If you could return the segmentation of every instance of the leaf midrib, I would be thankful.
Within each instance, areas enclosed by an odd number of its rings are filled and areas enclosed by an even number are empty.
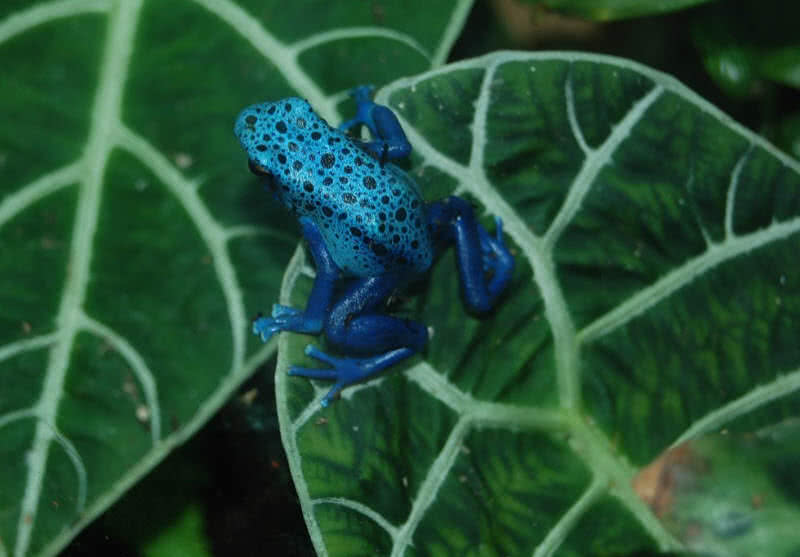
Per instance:
[[[60,335],[49,350],[41,397],[35,406],[36,424],[34,439],[26,461],[28,469],[19,518],[14,554],[21,557],[27,554],[36,520],[50,447],[57,433],[56,418],[70,361],[70,354],[79,330],[90,273],[92,254],[92,244],[97,227],[102,189],[103,174],[110,151],[113,125],[119,118],[123,91],[136,27],[142,0],[131,0],[117,5],[110,15],[109,30],[98,87],[92,111],[91,124],[86,148],[82,160],[85,178],[79,183],[78,199],[68,263],[68,271],[55,324]]]

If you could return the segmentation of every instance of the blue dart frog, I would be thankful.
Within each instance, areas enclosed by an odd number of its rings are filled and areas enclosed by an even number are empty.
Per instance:
[[[292,367],[290,375],[336,381],[321,403],[326,407],[344,387],[366,379],[424,349],[430,336],[426,325],[387,314],[387,299],[428,271],[437,255],[450,246],[455,246],[463,299],[471,313],[482,314],[491,310],[511,279],[515,260],[504,243],[501,220],[497,217],[495,234],[491,236],[477,220],[470,202],[455,195],[426,204],[413,178],[389,161],[409,155],[411,147],[395,114],[388,107],[372,102],[370,86],[361,86],[350,91],[357,104],[357,116],[334,129],[318,116],[306,100],[294,97],[247,106],[238,116],[234,132],[247,154],[250,170],[261,178],[272,195],[297,217],[317,271],[305,310],[274,304],[270,317],[258,316],[253,323],[253,332],[266,342],[278,331],[325,335],[330,345],[346,357],[334,357],[309,344],[305,354],[330,366],[319,369]],[[347,130],[363,125],[368,128],[373,139],[364,142],[348,135]]]

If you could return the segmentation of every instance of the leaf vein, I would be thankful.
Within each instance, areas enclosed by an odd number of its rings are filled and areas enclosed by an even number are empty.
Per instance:
[[[472,8],[473,0],[459,0],[453,8],[451,18],[441,35],[441,41],[432,58],[431,63],[433,67],[438,67],[445,63],[452,47],[462,31],[466,20]]]
[[[297,54],[292,48],[287,46],[266,30],[256,18],[230,0],[192,0],[227,23],[267,59],[272,61],[275,67],[284,77],[292,88],[298,91],[302,91],[307,99],[319,114],[330,122],[335,122],[341,119],[335,104],[331,100],[300,66],[297,58]]]
[[[734,167],[731,175],[730,182],[726,197],[725,216],[725,238],[727,239],[735,237],[733,229],[733,215],[735,207],[736,194],[738,189],[740,175],[744,166],[748,161],[753,151],[754,145],[751,143],[739,159]]]
[[[374,26],[364,26],[362,27],[343,27],[317,33],[291,44],[288,49],[296,57],[304,51],[333,41],[360,38],[372,38],[377,37],[390,39],[405,44],[422,55],[426,60],[431,61],[431,54],[409,35],[390,29]]]
[[[649,107],[656,101],[663,91],[662,86],[655,86],[650,92],[635,103],[618,124],[613,127],[612,131],[600,147],[596,149],[591,149],[569,189],[566,199],[550,226],[544,237],[544,249],[550,254],[564,230],[569,224],[579,209],[584,199],[603,167],[612,161],[612,155],[629,135],[634,126],[641,120]]]
[[[425,478],[419,487],[408,517],[403,525],[398,529],[390,556],[397,557],[403,555],[407,547],[411,544],[416,528],[427,510],[436,498],[459,454],[463,440],[471,429],[471,421],[463,416],[455,425],[442,449],[432,464]]]
[[[786,238],[800,231],[800,216],[786,221],[774,222],[769,226],[752,233],[729,238],[721,243],[714,244],[699,256],[691,259],[668,273],[651,285],[637,292],[624,302],[586,326],[578,335],[578,342],[589,343],[609,333],[626,324],[645,311],[663,300],[707,271],[738,256],[759,248],[772,242]]]
[[[37,419],[35,409],[31,408],[27,408],[8,412],[0,416],[0,429],[16,421],[28,418]]]
[[[710,412],[695,422],[682,434],[676,440],[672,446],[678,445],[691,439],[707,433],[717,431],[727,424],[747,413],[758,409],[778,399],[790,396],[800,389],[800,369],[796,369],[786,374],[779,376],[771,382],[758,386],[749,392]]]
[[[226,239],[231,240],[245,237],[262,236],[289,244],[293,245],[297,244],[298,240],[296,236],[281,230],[272,230],[263,226],[245,225],[227,227],[225,231]]]
[[[542,542],[535,550],[533,557],[550,557],[557,551],[569,533],[574,529],[578,522],[599,498],[607,492],[606,483],[596,477],[581,496],[549,531]]]
[[[75,16],[80,14],[96,12],[108,12],[111,8],[111,2],[107,0],[61,0],[42,3],[12,14],[0,22],[0,45],[13,37],[41,25],[57,19]]]
[[[565,81],[565,95],[568,120],[572,133],[583,153],[588,157],[595,150],[588,146],[578,121],[575,104],[573,78],[573,64],[570,63],[567,78]]]
[[[0,203],[0,228],[23,210],[49,195],[65,187],[78,182],[83,171],[83,162],[75,162],[43,176],[24,186],[17,191],[4,197]]]
[[[329,504],[341,506],[355,511],[365,516],[377,524],[389,534],[393,541],[397,538],[398,528],[393,525],[375,510],[360,502],[341,497],[327,497],[325,498],[318,498],[311,501],[312,505]]]
[[[141,385],[149,412],[150,429],[153,443],[157,443],[161,437],[161,416],[160,405],[158,400],[157,383],[152,372],[139,352],[123,337],[107,326],[86,315],[82,315],[81,326],[86,330],[105,339],[127,362]]]
[[[470,405],[474,402],[471,396],[458,389],[443,376],[432,368],[427,362],[422,361],[409,369],[405,372],[408,379],[416,383],[425,391],[447,406],[459,415],[463,414]]]
[[[36,412],[39,418],[27,461],[27,476],[18,518],[15,556],[21,557],[27,553],[35,524],[46,470],[50,444],[58,433],[42,424],[55,424],[70,360],[69,356],[78,330],[79,319],[90,277],[91,251],[99,215],[103,173],[112,144],[110,140],[111,125],[119,119],[121,99],[139,13],[141,1],[131,1],[118,4],[111,18],[100,75],[100,79],[91,114],[91,124],[85,152],[85,172],[80,184],[69,258],[69,270],[56,319],[56,325],[61,334],[50,350],[40,399],[36,404]]]
[[[42,335],[30,338],[25,338],[5,345],[0,347],[0,362],[10,359],[18,354],[49,346],[58,340],[58,333],[49,333],[51,334]]]

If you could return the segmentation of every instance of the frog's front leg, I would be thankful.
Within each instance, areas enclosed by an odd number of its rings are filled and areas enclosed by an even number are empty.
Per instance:
[[[353,127],[360,125],[366,125],[374,138],[372,141],[364,142],[363,146],[375,156],[382,163],[389,159],[396,159],[408,156],[411,151],[411,146],[398,120],[393,111],[384,105],[380,105],[372,101],[371,94],[373,87],[362,85],[350,91],[351,96],[356,100],[357,106],[356,117],[343,123],[339,127],[341,131],[346,131]]]
[[[379,313],[376,310],[402,281],[400,273],[390,273],[381,276],[358,279],[333,306],[325,324],[325,334],[328,341],[342,352],[348,354],[362,355],[373,354],[365,357],[333,357],[310,345],[306,349],[307,354],[331,366],[327,369],[317,369],[294,367],[290,369],[289,374],[337,381],[321,402],[326,407],[342,388],[372,376],[423,349],[428,339],[427,329],[420,323]]]
[[[259,317],[253,321],[253,332],[265,342],[271,338],[277,331],[290,331],[309,334],[318,334],[322,332],[331,301],[334,285],[340,274],[340,270],[334,262],[325,244],[322,236],[316,224],[310,218],[304,217],[299,219],[302,228],[303,234],[309,245],[316,268],[316,275],[310,296],[305,311],[277,304],[273,306],[271,317]]]

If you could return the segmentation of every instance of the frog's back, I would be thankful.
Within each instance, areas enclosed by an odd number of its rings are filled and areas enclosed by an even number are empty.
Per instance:
[[[391,164],[382,165],[356,142],[340,131],[332,128],[315,114],[307,101],[296,97],[277,102],[254,105],[244,110],[237,121],[236,132],[247,151],[249,159],[272,172],[275,195],[297,215],[311,217],[318,225],[334,260],[343,271],[356,276],[373,276],[392,270],[407,268],[412,272],[423,272],[429,268],[433,255],[425,215],[424,203],[414,182],[405,172]]]

